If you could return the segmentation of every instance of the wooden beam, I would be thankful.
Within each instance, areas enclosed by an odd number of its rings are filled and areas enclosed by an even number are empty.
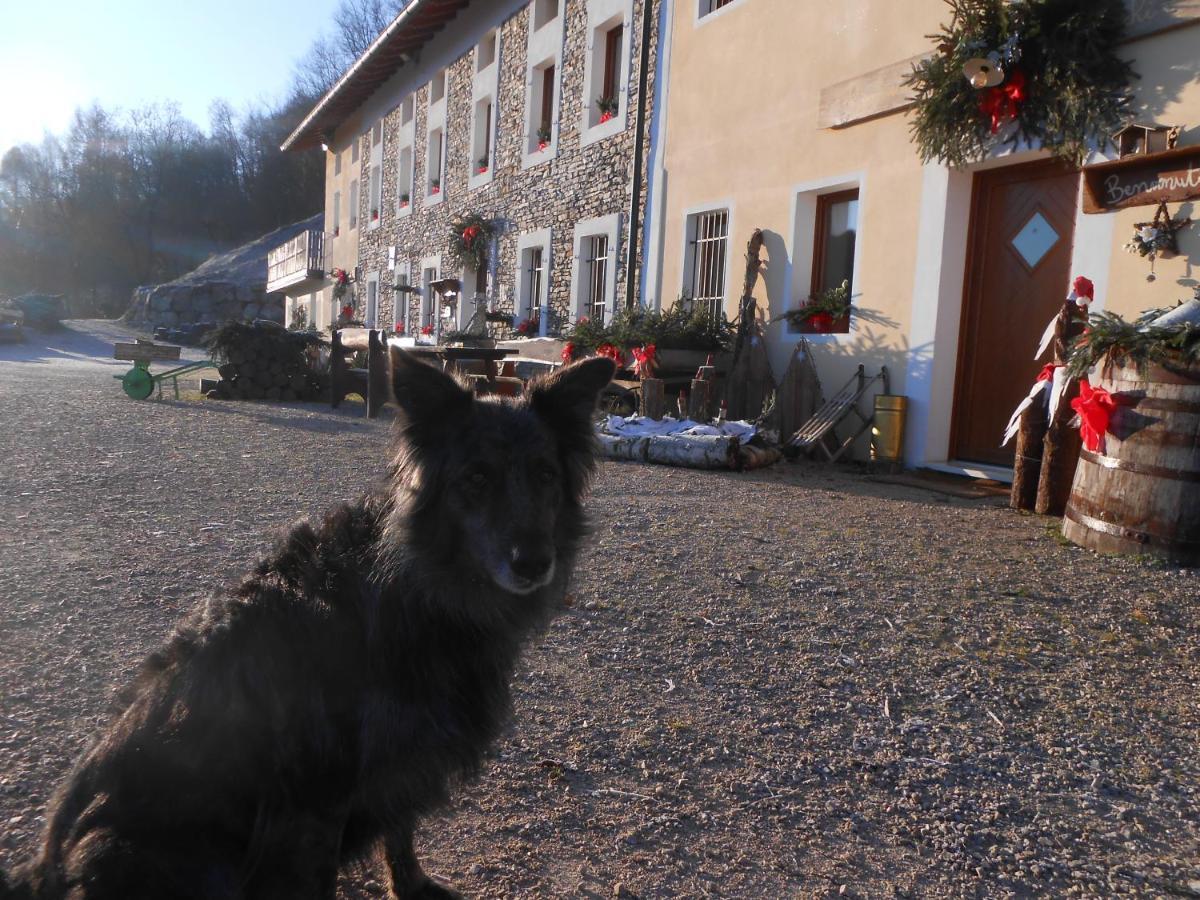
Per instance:
[[[817,127],[823,129],[842,128],[906,109],[912,105],[909,90],[902,85],[915,64],[930,54],[921,54],[823,88],[820,92]],[[1200,0],[1125,0],[1129,13],[1129,27],[1126,43],[1200,22]]]

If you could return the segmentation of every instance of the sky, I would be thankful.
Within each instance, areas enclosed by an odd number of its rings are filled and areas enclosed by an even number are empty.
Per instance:
[[[320,33],[327,31],[337,0],[106,0],[0,0],[0,157],[13,144],[40,141],[46,131],[61,135],[66,129],[76,108],[97,101],[106,108],[134,108],[154,101],[175,100],[185,116],[207,131],[211,101],[223,97],[238,113],[255,102],[281,100],[290,82],[294,65]]]

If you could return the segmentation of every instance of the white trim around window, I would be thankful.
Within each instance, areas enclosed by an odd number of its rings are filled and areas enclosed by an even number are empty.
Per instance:
[[[580,128],[580,145],[585,146],[622,132],[627,127],[630,59],[632,41],[633,5],[632,0],[587,0],[586,58]],[[605,83],[610,65],[614,68],[611,76],[615,84],[614,96],[619,108],[610,120],[603,122],[597,101],[611,89]],[[608,36],[617,28],[621,29],[619,34],[620,46],[618,58],[610,63],[608,59]]]
[[[729,0],[720,6],[721,0],[690,0],[695,11],[694,25],[699,26],[710,22],[742,5],[747,0]]]
[[[552,267],[552,228],[546,228],[520,235],[517,241],[516,272],[516,293],[514,299],[514,313],[518,320],[531,318],[533,311],[532,307],[535,302],[539,312],[546,313],[549,301],[549,290]],[[549,316],[541,315],[541,334],[545,334]]]
[[[564,29],[563,0],[532,0],[528,9],[528,43],[526,60],[521,168],[527,169],[556,158],[559,143],[562,84]],[[542,124],[543,110],[548,108],[550,112],[548,125],[550,138],[544,149],[539,149],[538,133]],[[539,9],[552,6],[557,11],[556,15],[535,29]],[[546,69],[553,66],[552,95],[548,101],[544,101],[547,85]]]
[[[434,310],[433,292],[429,286],[431,281],[437,281],[441,276],[441,254],[421,258],[420,264],[421,288],[419,314],[419,325],[423,327],[433,322]]]
[[[379,286],[380,282],[379,271],[368,273],[366,280],[364,323],[367,328],[377,328],[379,305]]]
[[[402,101],[399,110],[397,136],[398,147],[396,164],[397,170],[395,208],[397,217],[405,217],[412,213],[415,178],[415,95],[411,94]],[[409,197],[406,202],[401,199],[406,193]]]
[[[859,192],[853,275],[852,281],[857,292],[862,268],[866,178],[864,172],[856,172],[799,183],[792,188],[791,213],[792,230],[791,243],[791,267],[783,300],[785,306],[780,310],[770,309],[772,318],[795,308],[809,295],[813,272],[813,256],[816,231],[817,200],[819,196],[855,189]],[[854,335],[857,328],[857,317],[851,316],[849,332],[825,334],[802,334],[810,343],[834,343]],[[780,340],[795,341],[802,336],[799,331],[792,331],[786,319],[773,324],[774,333]]]
[[[447,189],[447,173],[446,169],[447,149],[447,137],[448,79],[446,70],[442,69],[429,84],[428,89],[431,99],[434,94],[434,88],[441,78],[442,92],[440,98],[429,103],[426,125],[426,151],[424,180],[422,194],[423,204],[427,206],[435,205],[441,202]],[[437,168],[438,192],[433,194],[433,170]]]
[[[407,334],[407,323],[409,318],[411,295],[405,292],[393,291],[394,296],[392,309],[393,331],[402,334]],[[392,286],[411,284],[411,263],[406,259],[396,259],[393,271]],[[398,248],[392,247],[393,251],[398,252]]]
[[[719,276],[721,308],[729,317],[729,302],[731,282],[732,252],[732,235],[736,233],[735,209],[732,199],[728,198],[685,209],[683,218],[682,249],[680,257],[683,262],[680,292],[695,298],[697,277],[711,281]],[[696,242],[698,238],[703,242],[711,240],[711,235],[697,234],[697,228],[702,226],[703,217],[724,213],[724,253],[715,258],[700,261],[702,272],[697,274]]]
[[[570,303],[571,314],[576,322],[583,315],[595,320],[598,308],[602,310],[602,322],[610,322],[615,311],[616,297],[617,265],[621,250],[620,243],[622,214],[616,214],[581,221],[575,226]]]
[[[481,68],[477,65],[472,80],[471,122],[469,135],[468,190],[488,185],[493,180],[496,163],[496,147],[498,136],[498,91],[501,44],[499,29],[492,29],[477,46],[475,53],[477,60],[484,61],[489,54],[492,60]],[[485,171],[479,172],[481,161],[486,158],[487,163]]]

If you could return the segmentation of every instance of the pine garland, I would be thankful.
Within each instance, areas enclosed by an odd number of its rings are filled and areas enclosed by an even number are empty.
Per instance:
[[[490,242],[496,231],[495,223],[476,214],[471,214],[451,224],[450,251],[456,262],[462,266],[469,266],[477,271],[487,268]]]
[[[937,160],[957,168],[982,160],[994,147],[1025,142],[1040,144],[1060,158],[1079,164],[1091,146],[1105,147],[1112,133],[1130,117],[1132,106],[1131,81],[1137,77],[1129,63],[1118,55],[1118,45],[1126,31],[1127,15],[1124,0],[948,0],[952,21],[931,37],[939,51],[917,64],[905,84],[913,89],[916,109],[912,127],[913,138],[923,162]],[[999,50],[1010,39],[1019,54],[1005,68],[1004,87],[1015,87],[1021,96],[1010,122],[994,132],[991,111],[985,108],[990,88],[974,88],[962,72],[965,61]]]
[[[1200,367],[1200,328],[1191,323],[1163,326],[1156,326],[1149,323],[1170,310],[1164,308],[1147,311],[1131,322],[1112,312],[1093,313],[1089,318],[1088,329],[1076,342],[1067,366],[1068,374],[1075,379],[1087,377],[1089,371],[1103,359],[1128,365],[1132,364],[1143,374],[1153,364],[1189,368]]]

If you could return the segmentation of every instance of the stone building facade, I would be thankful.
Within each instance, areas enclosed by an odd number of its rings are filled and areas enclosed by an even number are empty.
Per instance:
[[[358,212],[355,301],[357,314],[371,325],[414,333],[432,324],[439,333],[465,326],[485,297],[489,311],[535,320],[529,333],[555,333],[583,315],[610,317],[628,301],[631,227],[644,228],[653,115],[659,0],[537,0],[521,3],[474,0],[447,26],[443,39],[422,48],[419,65],[401,65],[387,83],[337,125],[327,145],[346,169],[357,141]],[[490,221],[495,227],[486,273],[457,261],[451,250],[452,224],[474,215]],[[462,299],[440,306],[427,286],[432,279],[461,278]],[[639,108],[643,118],[638,202],[633,204]],[[391,290],[394,284],[411,284],[421,292],[407,295]],[[510,336],[510,325],[491,323],[493,336]],[[600,109],[599,99],[612,93],[616,108]],[[639,240],[632,275],[640,272],[642,247]],[[538,140],[543,121],[550,124],[548,140]],[[643,79],[643,40],[650,41]]]

